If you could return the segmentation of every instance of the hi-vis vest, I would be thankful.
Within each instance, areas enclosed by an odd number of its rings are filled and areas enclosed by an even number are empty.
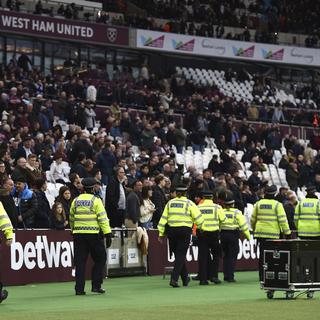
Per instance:
[[[70,226],[73,234],[92,234],[99,233],[101,229],[104,234],[111,233],[109,222],[106,212],[101,199],[96,197],[91,194],[82,194],[73,200],[70,211]]]
[[[203,217],[204,221],[204,222],[201,229],[204,231],[209,231],[211,232],[216,231],[220,229],[220,224],[226,219],[225,215],[221,206],[214,203],[212,200],[208,199],[204,199],[202,203],[198,205],[198,207]]]
[[[251,219],[251,225],[254,232],[254,236],[257,238],[262,238],[279,239],[281,232],[287,235],[291,234],[286,215],[283,205],[279,202],[273,199],[261,199],[255,204],[253,212]]]
[[[295,209],[295,214],[294,219],[297,231],[298,231],[298,236],[311,237],[315,237],[320,236],[320,200],[312,198],[307,198],[300,201],[297,205]]]
[[[0,201],[0,229],[4,234],[6,239],[8,240],[13,238],[13,227],[9,218],[4,208],[2,203]]]
[[[171,227],[188,227],[191,229],[194,222],[200,229],[203,223],[203,218],[200,211],[196,205],[190,200],[183,196],[184,197],[177,197],[171,200],[167,203],[165,207],[158,225],[159,236],[164,236],[165,232],[165,227],[167,223]]]
[[[250,240],[250,234],[248,226],[243,215],[241,211],[235,208],[228,208],[223,210],[224,213],[226,218],[224,222],[221,223],[221,230],[238,230],[240,229],[248,240]]]

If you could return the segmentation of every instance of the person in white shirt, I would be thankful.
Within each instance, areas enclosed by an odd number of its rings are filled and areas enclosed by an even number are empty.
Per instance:
[[[144,186],[142,189],[141,195],[142,199],[140,209],[140,226],[146,229],[149,229],[153,227],[152,219],[154,211],[156,210],[154,204],[151,200],[152,194],[152,188],[149,186]]]
[[[65,164],[62,160],[62,156],[58,156],[54,159],[56,160],[51,164],[49,174],[50,182],[57,183],[64,183],[69,181],[68,176],[69,171]]]

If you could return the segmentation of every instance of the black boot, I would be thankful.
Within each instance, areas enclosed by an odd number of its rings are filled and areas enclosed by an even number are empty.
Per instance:
[[[8,291],[6,290],[1,290],[0,293],[0,303],[5,300],[7,299],[8,295]]]

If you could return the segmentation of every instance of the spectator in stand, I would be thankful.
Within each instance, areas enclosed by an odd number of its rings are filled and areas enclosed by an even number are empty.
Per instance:
[[[124,225],[124,221],[126,214],[126,197],[127,199],[125,184],[125,170],[121,167],[117,167],[115,170],[115,175],[113,179],[108,183],[106,191],[106,195],[105,204],[107,212],[108,217],[110,221],[110,226],[113,228],[120,228]]]
[[[160,219],[165,206],[167,202],[166,196],[164,190],[166,182],[165,179],[164,175],[160,174],[159,175],[155,177],[155,185],[153,191],[152,197],[151,199],[155,206],[155,210],[152,218],[153,228],[157,228],[158,223]]]
[[[86,129],[91,133],[93,129],[95,126],[95,122],[96,114],[93,108],[93,105],[91,104],[87,104],[85,108],[85,115]]]
[[[70,211],[71,204],[72,202],[71,193],[69,187],[65,186],[61,186],[59,190],[59,195],[56,197],[55,202],[58,202],[62,204],[64,213],[66,217],[66,220],[69,221]]]
[[[289,225],[291,231],[297,230],[296,229],[294,219],[295,208],[298,202],[295,193],[292,191],[288,191],[286,195],[286,199],[284,202],[284,207]]]
[[[81,182],[81,180],[78,174],[76,173],[71,173],[69,176],[70,184],[69,182],[69,187],[71,194],[71,200],[73,200],[81,194],[83,189]]]
[[[59,230],[63,230],[67,228],[69,223],[67,219],[67,217],[64,210],[64,206],[60,202],[56,201],[53,206],[52,209],[52,216],[51,214],[52,226],[53,228]]]
[[[0,189],[0,202],[1,202],[9,217],[12,224],[13,228],[17,228],[18,226],[18,211],[13,198],[12,194],[14,187],[14,183],[12,179],[8,178],[7,178],[5,179],[4,179]]]
[[[135,180],[132,186],[132,191],[129,192],[127,197],[126,200],[126,209],[125,222],[125,226],[128,228],[136,228],[140,219],[140,210],[141,200],[140,202],[142,187],[142,182],[139,180]]]
[[[35,219],[38,208],[38,202],[36,196],[33,191],[30,190],[27,185],[26,180],[24,176],[15,177],[14,182],[15,182],[15,186],[12,192],[13,197],[17,208],[18,214],[18,228],[34,228]]]
[[[299,178],[300,176],[298,169],[297,163],[292,161],[290,164],[289,162],[289,166],[286,171],[286,180],[289,186],[292,191],[297,192]]]
[[[102,150],[98,156],[96,166],[101,170],[102,178],[102,183],[106,185],[109,183],[112,177],[113,173],[113,171],[117,163],[117,161],[115,155],[114,156],[115,147],[114,145],[108,142],[105,145],[104,149]]]
[[[63,157],[58,155],[56,156],[55,157],[55,161],[51,164],[49,174],[50,182],[55,183],[60,183],[64,184],[69,180],[68,175],[68,171],[65,164],[63,164],[62,158]]]
[[[154,204],[151,200],[153,192],[151,187],[149,186],[144,186],[142,189],[141,195],[140,216],[140,221],[139,225],[143,228],[148,229],[146,230],[153,228],[153,225],[152,220],[153,214],[156,209]]]
[[[87,173],[85,168],[84,165],[87,159],[86,154],[83,152],[79,152],[78,155],[77,160],[76,160],[71,168],[70,172],[78,174],[80,178],[83,178],[87,176]]]
[[[47,183],[45,179],[41,178],[37,178],[35,181],[34,188],[34,192],[37,200],[38,208],[36,211],[34,222],[34,228],[51,228],[51,212],[50,205],[46,196],[45,192],[47,189]]]
[[[23,139],[23,143],[22,144],[17,151],[15,155],[15,160],[18,160],[19,158],[23,158],[27,159],[28,156],[33,153],[32,148],[31,150],[32,142],[32,138],[31,136],[27,136]]]

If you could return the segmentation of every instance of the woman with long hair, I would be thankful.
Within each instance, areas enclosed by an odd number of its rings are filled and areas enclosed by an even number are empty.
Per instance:
[[[59,202],[55,202],[52,208],[52,222],[53,228],[57,229],[58,230],[64,230],[68,225],[68,220],[67,220],[63,205]]]
[[[56,197],[55,202],[60,202],[62,205],[63,206],[67,221],[69,221],[70,209],[72,201],[71,197],[71,193],[69,187],[67,186],[62,186],[59,190],[59,195]]]
[[[153,227],[152,219],[154,211],[156,210],[155,207],[154,203],[151,201],[152,193],[153,192],[151,187],[149,186],[144,186],[142,189],[141,195],[140,216],[140,226],[146,229],[149,229]]]

